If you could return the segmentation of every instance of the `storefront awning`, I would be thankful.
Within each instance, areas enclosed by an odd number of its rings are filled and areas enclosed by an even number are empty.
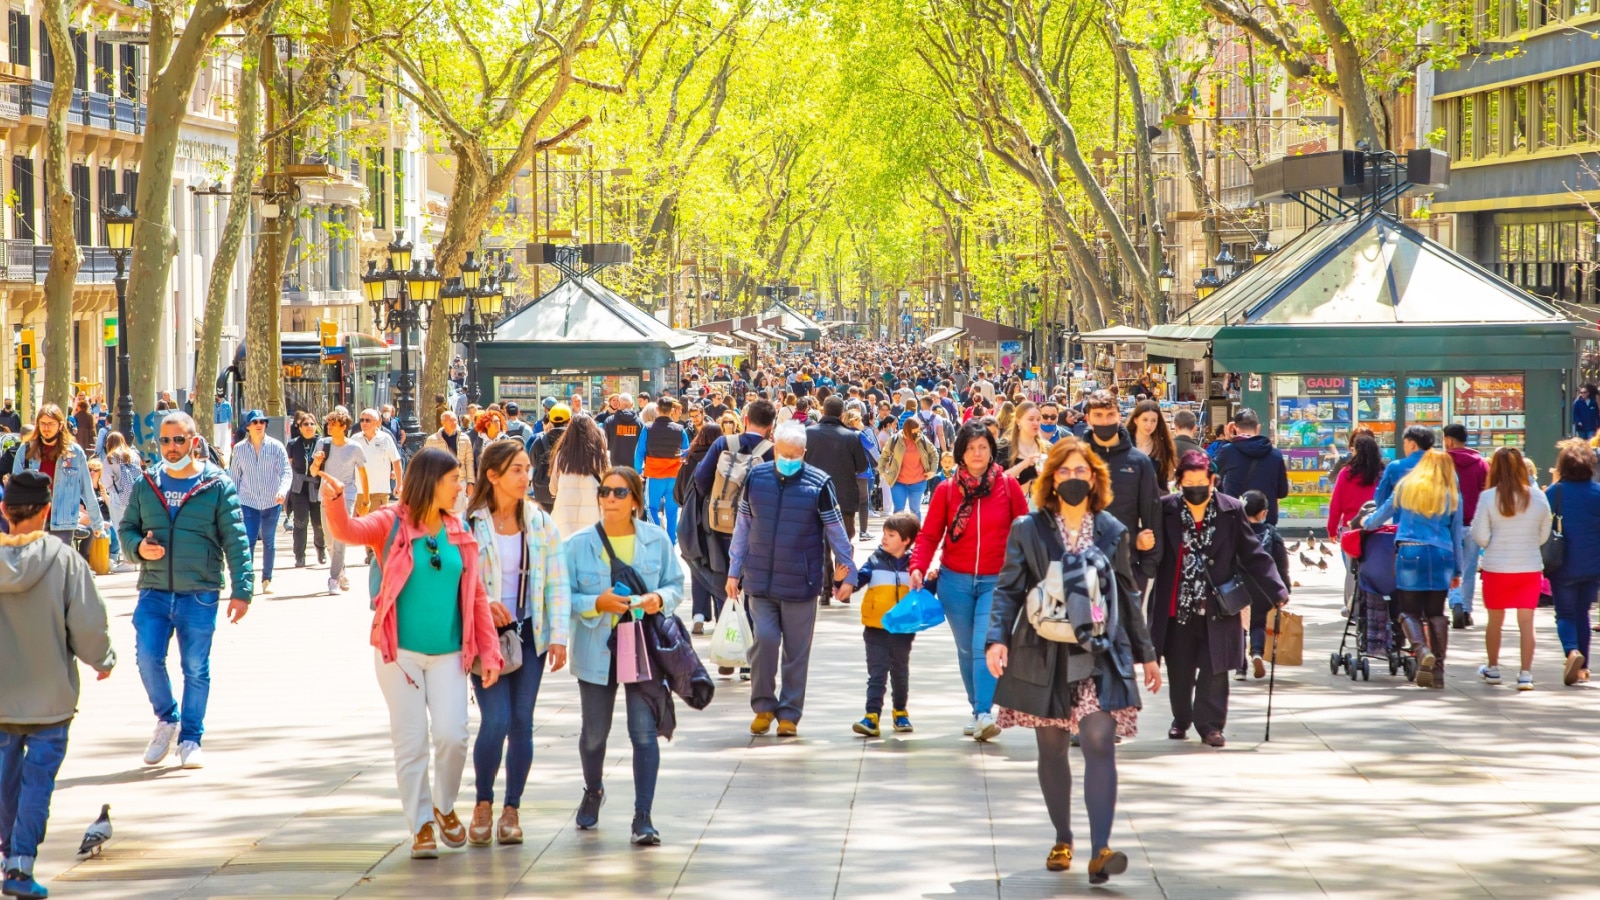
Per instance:
[[[931,347],[951,340],[965,333],[965,329],[957,327],[949,327],[938,330],[923,340],[923,346]]]
[[[786,343],[790,341],[790,338],[770,328],[763,327],[756,329],[756,333],[762,336],[766,340],[781,343]]]
[[[1077,339],[1079,343],[1132,343],[1145,341],[1149,335],[1148,331],[1128,326],[1112,326],[1091,332],[1080,334]]]
[[[741,329],[735,329],[730,333],[731,337],[753,343],[761,343],[767,339],[754,333]]]
[[[975,339],[985,341],[1019,341],[1027,338],[1027,331],[975,316],[957,313],[954,324],[968,332]]]
[[[1207,340],[1188,340],[1151,337],[1145,341],[1145,351],[1147,356],[1153,358],[1203,360],[1209,355],[1209,345]]]

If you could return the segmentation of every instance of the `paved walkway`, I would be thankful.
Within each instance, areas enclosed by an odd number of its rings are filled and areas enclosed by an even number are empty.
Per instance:
[[[322,569],[279,569],[276,595],[260,599],[244,623],[218,627],[204,771],[143,767],[139,759],[153,724],[133,659],[132,575],[105,578],[122,665],[110,681],[86,684],[38,873],[60,898],[354,897],[1039,898],[1089,894],[1081,860],[1069,874],[1048,873],[1041,864],[1053,838],[1035,782],[1032,733],[1009,731],[989,746],[959,737],[966,710],[947,628],[919,636],[912,658],[911,734],[866,741],[848,731],[862,711],[864,664],[857,607],[821,612],[806,716],[797,741],[750,737],[747,687],[724,679],[706,712],[679,707],[679,734],[664,750],[654,817],[665,843],[651,850],[629,847],[630,758],[621,711],[615,727],[600,830],[579,834],[571,824],[581,785],[576,750],[579,721],[575,684],[566,671],[547,677],[536,712],[535,763],[522,815],[528,841],[520,847],[445,852],[438,862],[412,862],[395,792],[385,708],[373,677],[363,568],[354,569],[352,593],[328,597]],[[1338,589],[1330,572],[1300,572],[1294,605],[1308,615],[1307,666],[1278,671],[1271,744],[1262,744],[1266,683],[1236,683],[1226,750],[1166,741],[1166,696],[1148,699],[1140,738],[1120,746],[1121,799],[1113,840],[1133,861],[1113,893],[1130,897],[1441,896],[1600,897],[1600,841],[1591,818],[1600,794],[1600,693],[1560,686],[1551,614],[1541,609],[1538,691],[1486,687],[1468,677],[1482,659],[1480,631],[1455,632],[1448,690],[1426,693],[1377,671],[1369,684],[1329,675],[1325,657],[1338,642]],[[102,803],[111,803],[117,836],[101,858],[79,863],[70,854]],[[466,818],[474,792],[470,760],[457,806]],[[1080,806],[1075,822],[1087,857],[1087,822]]]

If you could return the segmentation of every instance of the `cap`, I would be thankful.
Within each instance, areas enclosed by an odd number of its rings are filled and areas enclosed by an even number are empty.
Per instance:
[[[552,424],[561,424],[570,421],[572,414],[571,408],[564,404],[555,404],[549,410],[549,418]]]
[[[244,413],[242,420],[242,424],[247,427],[257,420],[265,421],[268,417],[262,409],[253,409]]]
[[[505,411],[508,415],[517,415],[520,411],[518,404],[514,402],[507,402],[504,407]]]
[[[4,504],[12,506],[42,505],[51,502],[52,480],[49,476],[35,470],[25,470],[11,476],[6,485],[4,493]]]
[[[542,405],[545,410],[548,411],[557,404],[553,397],[545,397],[542,401]]]

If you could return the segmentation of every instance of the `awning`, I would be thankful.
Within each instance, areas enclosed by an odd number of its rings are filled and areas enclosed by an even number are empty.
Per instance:
[[[1149,333],[1144,330],[1127,326],[1112,326],[1091,332],[1080,334],[1077,340],[1081,343],[1132,343],[1145,341]]]
[[[948,341],[957,337],[965,333],[965,329],[957,327],[946,327],[935,332],[923,340],[923,346],[931,347]]]
[[[791,340],[782,334],[770,328],[763,327],[756,329],[756,333],[762,336],[766,340],[782,343],[786,343]]]
[[[740,356],[745,355],[747,351],[714,343],[708,343],[699,346],[696,351],[699,358],[731,359]]]
[[[986,341],[1018,341],[1026,339],[1028,332],[1024,330],[968,314],[956,313],[955,324],[971,334],[974,339]]]
[[[1148,338],[1145,343],[1146,356],[1169,359],[1203,360],[1209,355],[1210,343],[1206,340],[1190,340],[1159,338]]]
[[[742,329],[735,329],[730,333],[731,337],[757,344],[764,342],[766,338]]]

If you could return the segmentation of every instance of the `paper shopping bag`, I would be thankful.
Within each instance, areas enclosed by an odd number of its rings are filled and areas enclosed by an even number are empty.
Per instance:
[[[619,683],[633,683],[649,681],[651,677],[651,669],[643,623],[635,620],[626,620],[617,625],[617,675]]]
[[[1269,611],[1266,623],[1266,661],[1288,666],[1299,666],[1303,664],[1303,648],[1304,628],[1303,619],[1300,615],[1280,609]]]

